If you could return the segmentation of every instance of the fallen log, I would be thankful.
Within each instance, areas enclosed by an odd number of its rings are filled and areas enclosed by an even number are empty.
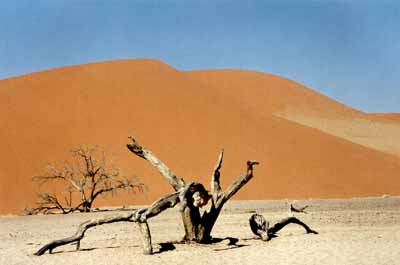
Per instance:
[[[152,254],[151,236],[147,221],[147,219],[157,215],[168,208],[174,207],[179,201],[179,192],[166,195],[155,202],[151,206],[134,211],[128,214],[124,214],[103,218],[90,220],[80,224],[75,234],[69,237],[53,241],[40,248],[34,255],[41,256],[48,250],[50,254],[57,247],[69,244],[76,242],[78,251],[80,247],[80,242],[83,238],[87,230],[93,227],[101,225],[119,222],[137,222],[142,236],[143,246],[143,254]]]
[[[268,241],[277,236],[275,234],[289,224],[296,224],[302,226],[306,231],[306,233],[317,234],[319,233],[312,229],[296,217],[288,217],[283,219],[275,224],[271,227],[269,227],[269,223],[262,215],[258,214],[253,214],[249,220],[250,227],[253,233],[258,236],[264,241]]]
[[[43,255],[47,250],[51,254],[53,250],[57,247],[75,242],[77,242],[77,251],[80,247],[80,241],[84,236],[86,231],[91,228],[96,226],[118,222],[133,222],[132,218],[136,213],[131,213],[127,215],[120,215],[106,218],[89,220],[79,225],[77,230],[74,235],[66,238],[53,241],[45,245],[38,250],[34,255],[38,256]]]

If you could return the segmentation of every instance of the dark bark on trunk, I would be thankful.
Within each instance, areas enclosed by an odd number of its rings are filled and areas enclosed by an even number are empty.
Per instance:
[[[191,208],[187,207],[182,214],[182,218],[185,230],[185,235],[183,240],[187,242],[207,243],[211,241],[212,237],[211,234],[212,230],[222,208],[216,209],[215,208],[209,211],[204,212],[202,216],[198,208]]]
[[[219,171],[222,161],[223,153],[221,153],[212,180],[212,196],[208,195],[211,199],[212,204],[210,209],[206,211],[201,215],[198,208],[190,204],[187,205],[182,215],[183,222],[185,229],[184,241],[191,241],[201,243],[205,243],[210,242],[212,238],[211,234],[212,230],[225,203],[242,187],[253,177],[253,165],[258,163],[254,161],[248,161],[247,165],[248,167],[247,174],[241,176],[224,192],[221,191],[219,180]]]
[[[193,182],[184,187],[180,193],[180,207],[182,219],[185,231],[185,235],[182,241],[189,242],[199,242],[203,241],[204,229],[204,222],[199,208],[208,203],[210,196],[202,184]]]
[[[199,241],[199,231],[201,228],[201,218],[199,209],[194,207],[185,207],[182,213],[182,219],[184,227],[185,233],[183,240],[187,242],[194,241]]]
[[[82,204],[82,212],[83,212],[87,213],[91,211],[92,203],[87,201],[84,201]]]

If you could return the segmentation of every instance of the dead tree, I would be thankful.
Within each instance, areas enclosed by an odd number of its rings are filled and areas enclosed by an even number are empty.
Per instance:
[[[91,211],[94,202],[98,197],[110,194],[115,195],[119,189],[134,192],[138,191],[142,192],[144,188],[144,184],[139,182],[137,177],[133,177],[129,178],[121,175],[120,170],[108,165],[105,153],[97,147],[82,147],[71,151],[73,158],[70,162],[66,162],[64,166],[60,169],[55,166],[51,165],[47,167],[45,174],[33,177],[33,181],[39,181],[41,184],[60,181],[66,185],[65,191],[69,194],[61,201],[56,194],[44,193],[37,194],[39,199],[35,208],[26,210],[28,213],[33,214],[41,212],[45,213],[49,213],[57,211],[65,214],[75,211],[87,212]],[[79,197],[76,203],[72,202],[75,197]]]
[[[291,217],[285,218],[275,224],[271,227],[269,227],[269,222],[265,220],[263,216],[259,214],[253,214],[249,220],[250,227],[253,233],[258,236],[264,241],[268,241],[275,237],[276,237],[276,233],[289,224],[296,224],[302,226],[306,231],[306,233],[319,234],[314,230],[313,230],[304,223],[295,217]]]
[[[211,233],[215,223],[225,203],[241,189],[253,176],[253,166],[259,163],[255,161],[247,161],[247,169],[246,173],[240,176],[223,192],[220,184],[220,171],[223,159],[223,150],[220,154],[211,178],[211,195],[202,184],[194,182],[186,184],[184,180],[180,178],[149,150],[141,146],[134,138],[130,137],[132,142],[127,145],[128,149],[136,155],[146,160],[162,174],[175,191],[181,191],[180,196],[181,211],[185,234],[183,240],[189,242],[193,242],[206,243],[211,241]],[[211,207],[207,210],[201,213],[199,208],[207,204],[211,199]]]
[[[220,155],[212,175],[211,186],[211,194],[206,190],[202,184],[195,182],[186,184],[183,179],[179,178],[160,160],[150,151],[142,147],[132,138],[132,142],[127,145],[128,149],[140,157],[150,162],[166,179],[176,192],[167,195],[154,202],[151,206],[123,215],[118,215],[111,217],[88,221],[81,224],[74,235],[63,239],[53,241],[45,245],[36,252],[35,255],[43,255],[47,250],[51,253],[54,248],[76,242],[79,250],[80,243],[86,231],[90,228],[100,225],[118,222],[138,222],[142,235],[145,254],[152,254],[151,237],[150,231],[147,223],[147,219],[154,217],[166,209],[171,208],[179,204],[185,231],[184,241],[189,242],[193,242],[206,243],[211,241],[211,231],[221,211],[224,204],[242,187],[253,177],[253,166],[258,163],[255,161],[247,161],[247,172],[238,178],[228,187],[226,191],[221,191],[220,180],[220,170],[222,165],[223,155],[223,150]],[[207,204],[211,199],[211,205],[210,209],[205,211],[201,214],[199,208]]]

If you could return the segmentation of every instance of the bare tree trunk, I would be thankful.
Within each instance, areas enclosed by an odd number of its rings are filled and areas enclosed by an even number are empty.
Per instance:
[[[264,241],[268,241],[274,237],[276,233],[289,224],[296,224],[302,226],[306,231],[306,233],[318,234],[319,233],[314,230],[313,230],[304,223],[295,217],[291,217],[285,218],[275,224],[271,227],[269,227],[269,222],[267,222],[263,216],[258,214],[254,214],[250,217],[249,221],[250,227],[253,233],[258,236]]]
[[[185,207],[185,208],[182,213],[182,219],[185,232],[185,234],[183,240],[189,242],[198,240],[198,234],[199,230],[201,227],[201,218],[199,209],[198,209],[194,207]]]
[[[84,201],[82,204],[82,212],[83,212],[87,213],[91,211],[91,203],[87,202],[89,201]]]
[[[185,228],[185,235],[184,240],[205,243],[209,242],[212,238],[211,234],[212,230],[225,203],[253,177],[253,165],[258,164],[256,161],[247,161],[247,173],[237,178],[237,180],[229,186],[225,192],[221,191],[219,180],[219,170],[222,163],[223,153],[221,152],[212,180],[212,185],[211,206],[209,210],[200,215],[199,209],[193,205],[188,204],[187,208],[185,210],[187,213],[183,215],[183,221]]]

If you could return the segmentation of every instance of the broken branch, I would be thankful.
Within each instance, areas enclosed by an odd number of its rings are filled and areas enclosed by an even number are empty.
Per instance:
[[[248,161],[247,162],[247,173],[244,175],[242,175],[235,180],[227,189],[223,194],[223,197],[219,200],[218,201],[216,206],[217,208],[223,204],[227,201],[241,189],[253,176],[253,166],[259,164],[259,162],[251,160],[250,160]]]
[[[174,172],[170,169],[159,159],[154,155],[151,151],[144,148],[132,137],[128,138],[132,140],[132,143],[127,144],[127,148],[132,152],[138,156],[148,161],[160,172],[162,176],[164,176],[170,185],[177,191],[186,185],[183,179],[177,177]]]
[[[222,165],[224,150],[222,150],[220,154],[212,176],[211,187],[211,192],[214,204],[217,202],[220,196],[221,191],[220,180],[220,170]]]

